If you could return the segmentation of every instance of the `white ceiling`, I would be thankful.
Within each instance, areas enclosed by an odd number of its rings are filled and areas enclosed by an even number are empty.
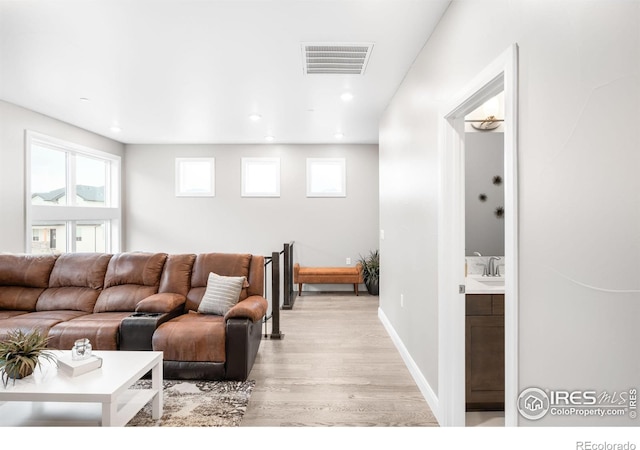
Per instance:
[[[275,143],[337,143],[335,132],[345,133],[340,143],[378,143],[378,119],[448,5],[449,0],[127,0],[0,0],[0,98],[125,143],[264,143],[266,135],[273,135]],[[301,43],[374,43],[365,75],[304,75]],[[344,103],[339,95],[347,91],[353,94],[353,100]],[[256,111],[263,118],[252,122],[248,116]],[[118,133],[110,130],[115,124],[122,129]]]

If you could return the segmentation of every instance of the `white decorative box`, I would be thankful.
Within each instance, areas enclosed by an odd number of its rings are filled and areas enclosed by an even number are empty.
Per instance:
[[[86,359],[82,360],[73,360],[70,355],[66,356],[58,357],[58,370],[63,373],[71,377],[78,376],[99,368],[102,366],[102,358],[93,355]]]

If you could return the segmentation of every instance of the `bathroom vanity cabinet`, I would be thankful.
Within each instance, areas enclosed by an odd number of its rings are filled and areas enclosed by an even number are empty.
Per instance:
[[[504,410],[504,294],[466,294],[466,407],[467,411],[494,410]]]

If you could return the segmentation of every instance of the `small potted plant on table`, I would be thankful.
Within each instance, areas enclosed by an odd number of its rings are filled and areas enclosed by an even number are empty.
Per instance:
[[[47,344],[48,338],[37,330],[26,333],[19,329],[8,332],[7,336],[0,343],[0,374],[5,388],[11,378],[14,380],[23,378],[32,374],[35,368],[40,365],[40,358],[55,362],[56,363],[57,359],[53,353],[47,349]]]

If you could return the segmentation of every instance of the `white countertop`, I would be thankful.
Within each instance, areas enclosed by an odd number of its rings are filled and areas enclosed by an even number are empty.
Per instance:
[[[470,274],[465,278],[465,294],[504,294],[504,276],[494,277],[488,277],[480,275]]]

